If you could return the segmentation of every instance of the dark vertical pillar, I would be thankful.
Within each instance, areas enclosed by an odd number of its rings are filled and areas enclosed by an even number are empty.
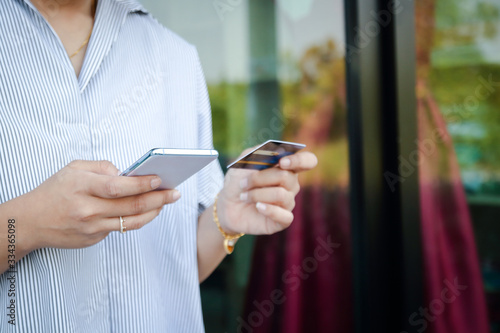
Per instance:
[[[398,136],[397,146],[399,155],[411,160],[418,150],[418,129],[416,99],[416,60],[415,15],[414,2],[410,0],[402,3],[392,25],[395,61],[393,65],[395,69],[395,87],[394,94],[396,109]],[[399,183],[399,193],[401,220],[401,276],[401,290],[403,294],[401,306],[402,315],[401,320],[401,329],[411,332],[416,330],[409,324],[409,316],[424,305],[423,288],[423,272],[420,215],[418,166],[415,166],[415,171],[410,175],[405,177],[405,181]],[[398,160],[398,164],[402,162]]]
[[[345,2],[346,12],[346,44],[348,117],[351,188],[351,213],[352,219],[355,314],[356,332],[400,332],[408,328],[409,310],[416,311],[422,304],[422,281],[418,181],[418,170],[405,177],[400,173],[400,157],[408,156],[417,149],[417,123],[415,91],[414,29],[412,28],[414,11],[412,1],[362,0],[349,0]]]

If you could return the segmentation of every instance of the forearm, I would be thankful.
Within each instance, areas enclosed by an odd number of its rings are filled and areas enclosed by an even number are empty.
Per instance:
[[[224,239],[213,220],[213,206],[209,206],[200,216],[198,226],[197,236],[199,281],[202,282],[211,274],[224,258],[226,255],[223,244]]]
[[[29,235],[23,227],[23,224],[28,217],[27,212],[30,209],[23,204],[23,196],[22,196],[0,205],[0,275],[13,267],[14,263],[18,261],[32,251],[30,246]]]

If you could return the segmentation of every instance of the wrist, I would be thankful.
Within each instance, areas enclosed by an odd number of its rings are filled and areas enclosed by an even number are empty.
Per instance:
[[[214,204],[216,206],[218,222],[223,232],[231,236],[237,235],[242,232],[232,226],[230,222],[232,220],[228,216],[227,211],[228,201],[224,193],[220,192],[216,197]],[[215,220],[215,215],[214,218]]]
[[[30,223],[32,218],[30,214],[32,208],[28,202],[28,193],[19,197],[13,199],[3,204],[0,214],[5,223],[10,220],[16,221],[12,223],[13,227],[14,241],[16,257],[16,261],[27,255],[29,253],[36,249],[37,249],[35,239],[37,232],[30,229]]]
[[[217,195],[214,202],[213,209],[213,219],[220,233],[223,238],[223,244],[226,254],[231,254],[238,239],[244,235],[244,233],[228,233],[223,227],[220,222],[219,218],[218,203],[218,199],[219,195]]]

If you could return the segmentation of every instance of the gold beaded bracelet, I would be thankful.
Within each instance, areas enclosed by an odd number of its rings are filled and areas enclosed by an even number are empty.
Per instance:
[[[217,213],[217,205],[218,195],[217,193],[213,206],[213,218],[220,232],[224,238],[224,246],[225,252],[230,255],[233,251],[237,240],[245,234],[243,233],[242,233],[234,235],[227,234],[222,228],[219,221]]]

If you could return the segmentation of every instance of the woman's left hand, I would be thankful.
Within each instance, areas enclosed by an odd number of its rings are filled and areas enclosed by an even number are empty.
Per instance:
[[[298,178],[298,173],[314,168],[318,162],[316,156],[310,152],[299,152],[281,159],[278,166],[260,171],[240,169],[230,169],[226,175],[224,187],[219,196],[217,209],[219,220],[224,231],[229,234],[236,234],[241,233],[258,235],[259,234],[272,234],[287,228],[293,221],[292,211],[295,205],[295,197],[300,189]]]

